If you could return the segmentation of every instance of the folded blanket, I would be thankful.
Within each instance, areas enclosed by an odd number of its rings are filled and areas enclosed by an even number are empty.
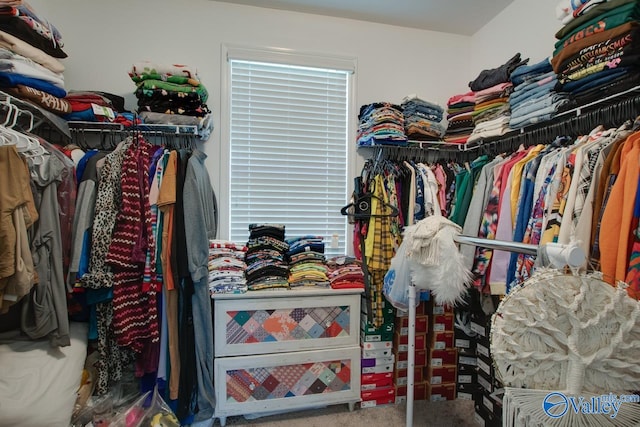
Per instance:
[[[38,79],[26,77],[19,74],[13,74],[4,72],[0,72],[0,86],[5,87],[15,87],[18,85],[22,85],[29,86],[48,93],[59,98],[64,98],[67,94],[65,90],[58,87],[46,81]]]
[[[60,46],[49,40],[31,29],[27,23],[17,17],[4,15],[0,14],[0,30],[19,38],[29,44],[56,58],[66,58],[67,55]]]
[[[180,76],[192,79],[199,80],[196,70],[186,65],[180,64],[161,64],[148,61],[139,61],[141,62],[134,63],[130,72],[129,73],[130,76],[141,76],[144,74],[156,74],[167,77],[170,76]]]
[[[182,76],[171,76],[163,75],[156,73],[144,73],[140,75],[130,75],[131,78],[135,83],[139,83],[145,80],[159,80],[177,84],[188,84],[194,86],[200,86],[200,81],[196,79],[191,78]]]
[[[0,47],[6,48],[18,54],[28,58],[56,73],[62,73],[65,69],[64,65],[57,59],[41,50],[10,34],[0,30]]]
[[[66,99],[82,102],[93,103],[104,106],[107,106],[118,112],[128,112],[125,108],[125,101],[124,97],[109,92],[99,91],[85,91],[73,90],[68,92]]]
[[[19,7],[2,7],[0,10],[0,14],[10,16],[14,16],[23,21],[35,32],[51,42],[55,46],[63,47],[63,43],[59,33],[51,24],[45,21],[46,23],[41,22],[38,18],[27,13],[22,13]]]
[[[157,80],[144,80],[137,84],[139,89],[148,90],[156,90],[158,89],[172,92],[187,93],[197,93],[203,103],[207,102],[208,93],[204,85],[193,86],[189,84],[178,84]]]
[[[64,90],[64,76],[60,73],[54,73],[50,70],[34,62],[23,57],[26,60],[14,59],[8,59],[2,58],[2,51],[7,52],[5,49],[0,48],[0,71],[10,73],[22,75],[26,77],[34,78],[46,81]]]
[[[18,17],[28,17],[36,21],[51,31],[55,40],[57,41],[60,46],[62,46],[62,37],[56,26],[39,16],[36,12],[33,7],[26,2],[22,2],[22,5],[17,6],[18,12]]]
[[[6,92],[19,98],[24,100],[28,100],[47,110],[59,115],[64,115],[72,112],[71,105],[65,99],[54,96],[46,92],[24,85],[19,84],[14,87],[3,88]]]

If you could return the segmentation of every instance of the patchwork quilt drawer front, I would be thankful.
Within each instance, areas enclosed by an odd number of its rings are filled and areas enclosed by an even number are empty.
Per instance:
[[[216,299],[214,308],[215,342],[215,357],[226,356],[260,354],[353,346],[359,344],[359,293],[350,295],[322,295],[315,297],[302,297],[276,298],[262,297],[258,298]]]
[[[358,345],[350,348],[298,352],[253,356],[243,356],[228,358],[217,358],[215,362],[217,414],[233,415],[237,413],[260,412],[287,408],[289,409],[359,400],[360,380],[360,349]]]

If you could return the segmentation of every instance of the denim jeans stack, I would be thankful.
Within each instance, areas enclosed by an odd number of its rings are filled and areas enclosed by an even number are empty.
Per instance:
[[[519,129],[529,125],[549,120],[555,116],[563,105],[567,104],[568,100],[567,94],[556,92],[555,88],[558,82],[557,76],[552,68],[549,58],[546,58],[536,64],[521,66],[514,71],[511,77],[514,89],[509,98],[509,103],[511,110],[511,117],[509,125],[511,129]]]
[[[420,141],[436,140],[440,140],[444,135],[446,128],[443,122],[444,109],[439,105],[420,99],[415,94],[404,98],[402,104],[404,119],[405,133],[408,139]]]

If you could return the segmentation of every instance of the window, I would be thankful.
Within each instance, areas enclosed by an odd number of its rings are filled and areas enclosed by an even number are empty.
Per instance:
[[[323,236],[325,240],[325,252],[327,256],[345,254],[347,245],[347,220],[339,211],[347,202],[347,162],[350,82],[351,71],[288,64],[261,60],[234,59],[229,55],[229,235],[231,240],[240,242],[247,241],[249,223],[279,223],[285,225],[287,238],[311,234]]]

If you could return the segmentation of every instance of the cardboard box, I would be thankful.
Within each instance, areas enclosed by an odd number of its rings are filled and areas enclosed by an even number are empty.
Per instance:
[[[393,322],[396,313],[396,309],[387,301],[383,298],[381,303],[380,303],[382,311],[383,318],[387,321],[387,320]],[[367,299],[363,293],[361,300],[361,311],[365,318],[367,318],[367,312],[368,306]],[[375,311],[377,309],[378,303],[376,300],[371,303],[372,309]]]
[[[370,400],[363,400],[360,402],[360,406],[362,409],[375,407],[378,406],[388,405],[395,404],[395,395],[392,399],[392,397],[386,397],[378,399]]]
[[[462,330],[454,326],[454,333],[455,335],[454,346],[458,348],[460,353],[464,353],[475,354],[475,349],[476,345],[477,337],[468,335]]]
[[[428,362],[429,366],[437,367],[447,365],[455,365],[458,363],[457,356],[457,349],[453,348],[448,349],[440,350],[431,350],[429,354],[429,358]]]
[[[393,372],[394,370],[394,363],[390,363],[392,364],[376,365],[378,366],[368,367],[362,367],[361,369],[361,373],[364,374],[371,374],[380,373]]]
[[[415,323],[415,333],[424,333],[428,332],[428,323],[429,319],[427,315],[417,315]],[[409,325],[409,321],[408,317],[395,317],[395,329],[400,331],[400,335],[408,335]]]
[[[394,348],[393,341],[369,342],[363,342],[361,336],[361,347],[365,350],[377,350],[390,349]]]
[[[450,314],[453,315],[454,311],[453,307],[449,305],[446,305],[438,304],[434,302],[432,308],[431,314],[436,315],[446,314]]]
[[[479,355],[486,357],[484,358],[489,358],[491,357],[490,353],[490,349],[486,342],[477,342],[476,347],[476,354]]]
[[[401,336],[397,330],[394,334],[393,344],[393,348],[397,350],[397,352],[408,352],[408,335]],[[425,333],[415,334],[415,350],[422,350],[426,348],[427,335]]]
[[[488,376],[482,371],[478,370],[477,375],[477,382],[482,389],[487,391],[490,393],[494,391],[493,383],[492,378]]]
[[[438,401],[454,400],[456,396],[456,387],[455,383],[448,383],[450,384],[429,385],[427,386],[429,390],[428,391],[429,400],[433,402]]]
[[[361,390],[361,398],[363,401],[383,399],[384,398],[393,397],[395,400],[395,389],[392,385],[388,387],[380,388],[369,390]]]
[[[494,372],[493,381],[493,387],[494,391],[498,389],[503,389],[504,387],[503,383],[502,383],[498,377],[497,371],[494,366],[493,374]]]
[[[435,332],[435,331],[431,333],[430,340],[430,348],[437,350],[443,350],[447,348],[453,348],[455,340],[454,339],[454,331]]]
[[[414,362],[414,367],[422,367],[427,365],[427,350],[416,350],[414,353],[415,357]],[[398,368],[408,368],[408,358],[409,352],[396,352],[396,364]]]
[[[429,315],[431,312],[432,301],[430,300],[421,300],[416,308],[416,315]]]
[[[376,358],[362,358],[361,361],[361,367],[373,367],[375,366],[393,364],[395,361],[395,357],[392,353],[392,355],[388,357]]]
[[[489,338],[489,334],[487,330],[484,323],[481,323],[477,321],[472,320],[470,323],[470,327],[472,331],[473,331],[481,337]]]
[[[493,380],[494,373],[492,361],[491,359],[480,355],[478,355],[477,360],[477,364],[478,372],[483,372],[486,376],[487,379]]]
[[[432,330],[435,332],[454,331],[454,316],[451,312],[450,314],[433,315],[431,320],[432,324]]]
[[[368,342],[373,342],[390,341],[393,339],[394,325],[391,321],[387,321],[378,327],[376,327],[371,323],[367,321],[366,317],[361,319],[361,340]]]
[[[392,356],[393,352],[391,348],[383,348],[385,349],[373,350],[362,350],[362,358],[376,358],[387,357]]]
[[[457,381],[458,384],[477,384],[477,373],[466,373],[462,374],[458,372]]]
[[[393,386],[393,372],[385,372],[387,373],[371,374],[361,374],[361,390],[368,390],[389,387]]]
[[[457,379],[457,366],[453,365],[446,365],[439,367],[434,367],[428,366],[424,368],[423,376],[426,382],[432,385],[436,385],[450,383],[456,383]]]
[[[494,414],[497,418],[501,419],[502,418],[503,408],[503,404],[504,390],[500,390],[498,393],[498,390],[493,390],[495,391],[488,396],[491,400],[493,403],[494,410]]]
[[[474,356],[467,356],[463,354],[459,354],[458,361],[458,365],[464,365],[476,367],[477,365],[477,358],[474,354]]]
[[[464,400],[476,400],[482,393],[481,389],[477,383],[467,384],[462,384],[458,382],[456,385],[457,399]]]
[[[414,400],[427,400],[427,383],[421,383],[419,384],[414,384]],[[398,397],[406,397],[407,393],[407,385],[402,385],[400,386],[396,386],[396,401]]]
[[[429,366],[424,368],[424,375],[425,381],[431,385],[436,385],[450,383],[455,383],[457,375],[457,366],[453,365],[448,365],[439,367]]]
[[[476,345],[476,341],[463,338],[455,337],[454,342],[454,347],[458,348],[461,353],[474,354],[475,354]]]
[[[475,421],[482,427],[502,427],[502,419],[495,416],[495,414],[490,412],[486,410],[481,406],[476,408],[474,416]]]
[[[408,381],[407,380],[407,369],[396,369],[394,372],[394,383],[396,386],[401,385],[407,385]],[[423,371],[422,367],[414,370],[414,384],[422,383],[424,382]]]

